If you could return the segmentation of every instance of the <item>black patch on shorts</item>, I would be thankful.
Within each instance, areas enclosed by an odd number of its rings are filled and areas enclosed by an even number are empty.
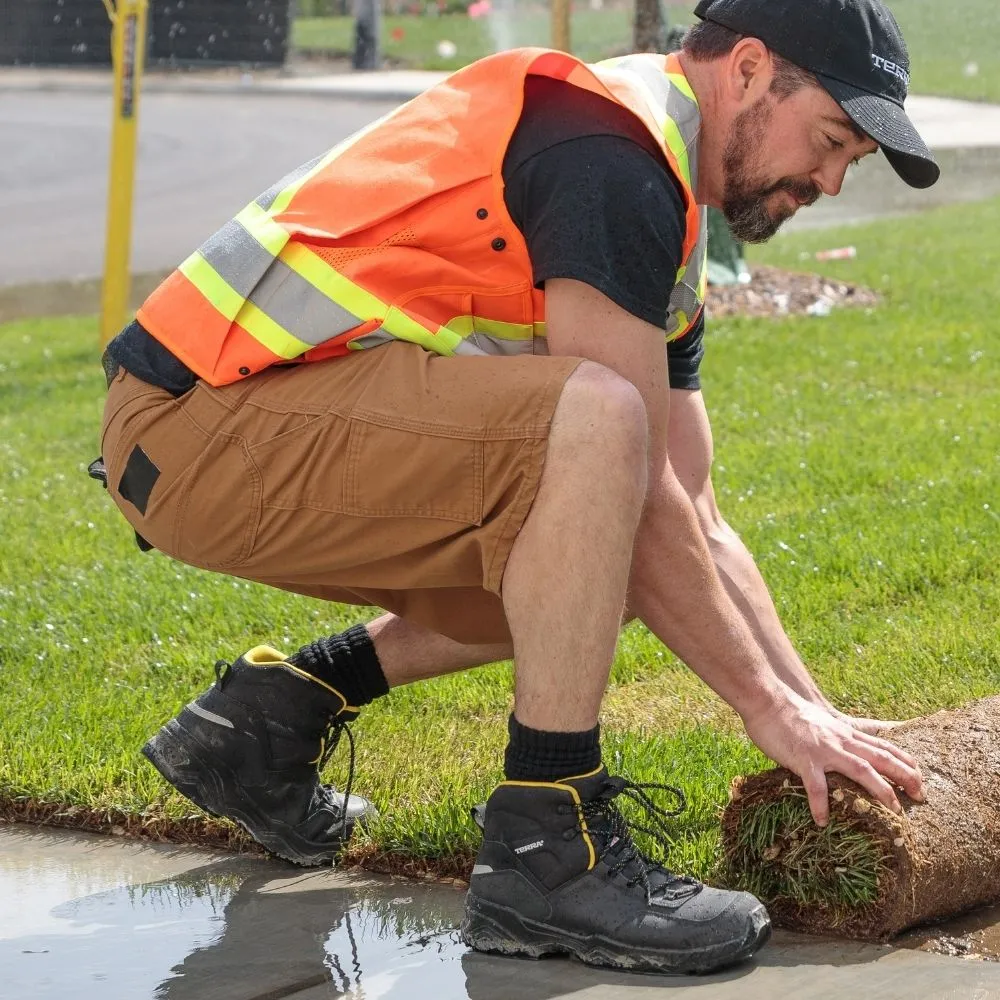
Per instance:
[[[160,475],[160,471],[152,462],[140,447],[136,444],[131,453],[117,488],[120,496],[134,505],[143,516],[145,514],[152,489]]]

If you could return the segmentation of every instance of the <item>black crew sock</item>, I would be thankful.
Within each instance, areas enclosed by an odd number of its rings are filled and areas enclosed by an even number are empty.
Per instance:
[[[508,721],[509,742],[505,755],[505,775],[508,780],[551,782],[592,772],[601,765],[601,755],[599,736],[599,725],[590,730],[581,732],[551,732],[536,730],[521,724],[512,714]]]
[[[387,693],[389,689],[373,644],[365,626],[357,624],[342,633],[319,639],[303,647],[288,659],[289,662],[337,690],[346,700],[349,706],[360,707]]]

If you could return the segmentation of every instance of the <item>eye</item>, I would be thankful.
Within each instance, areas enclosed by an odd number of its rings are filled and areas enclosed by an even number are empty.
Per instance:
[[[826,133],[826,138],[828,141],[831,149],[835,150],[839,150],[844,148],[844,143],[840,141],[834,137]]]

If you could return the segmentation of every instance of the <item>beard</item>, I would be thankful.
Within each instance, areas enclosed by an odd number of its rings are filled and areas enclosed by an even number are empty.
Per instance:
[[[812,181],[784,178],[773,184],[767,184],[761,170],[761,156],[757,155],[773,113],[770,99],[765,97],[737,115],[731,126],[723,156],[724,183],[723,212],[733,237],[746,243],[762,243],[771,238],[785,221],[794,214],[795,209],[784,204],[772,209],[768,209],[768,199],[777,192],[787,192],[804,204],[813,204],[822,193]]]

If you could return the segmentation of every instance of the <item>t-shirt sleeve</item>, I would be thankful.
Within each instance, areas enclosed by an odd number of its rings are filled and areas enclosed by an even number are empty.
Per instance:
[[[588,283],[627,311],[649,323],[665,328],[670,297],[682,257],[685,215],[681,195],[665,166],[643,147],[623,135],[590,135],[569,139],[543,149],[521,162],[506,178],[506,204],[526,241],[537,287],[550,278],[571,278]]]
[[[703,311],[693,328],[679,339],[669,342],[667,346],[667,357],[669,385],[672,389],[697,390],[701,389],[700,368],[704,352],[705,317]]]

